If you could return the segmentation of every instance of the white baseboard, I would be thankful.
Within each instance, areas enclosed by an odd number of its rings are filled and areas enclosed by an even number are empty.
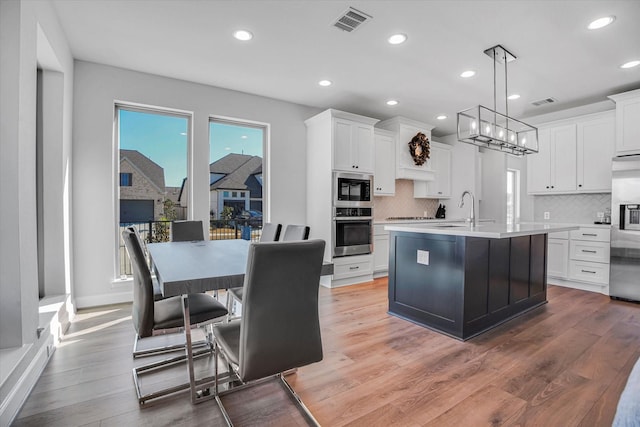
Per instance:
[[[609,295],[609,286],[607,285],[575,281],[571,280],[562,279],[558,278],[548,277],[547,282],[548,284],[577,289],[587,291],[600,293],[604,295]]]
[[[95,307],[107,305],[124,303],[133,301],[133,294],[131,290],[121,292],[97,295],[82,297],[75,297],[75,305],[77,309]]]

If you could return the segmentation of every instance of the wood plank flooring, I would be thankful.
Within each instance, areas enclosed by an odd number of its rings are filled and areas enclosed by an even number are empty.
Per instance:
[[[460,342],[387,314],[387,282],[385,278],[361,285],[319,290],[324,357],[322,362],[302,368],[287,379],[323,426],[611,426],[618,399],[632,366],[640,356],[640,304],[612,301],[603,295],[554,286],[549,287],[547,304],[467,342]],[[131,353],[134,336],[129,304],[80,311],[15,422],[16,426],[36,426],[222,425],[222,418],[214,401],[191,406],[188,394],[181,394],[142,409],[137,405],[131,373],[134,363]],[[245,394],[228,395],[225,401],[239,425],[301,425],[300,418],[289,408],[290,402],[277,383],[267,383]],[[167,381],[187,380],[184,368],[147,383],[152,388]],[[211,369],[210,361],[199,362],[200,373]]]

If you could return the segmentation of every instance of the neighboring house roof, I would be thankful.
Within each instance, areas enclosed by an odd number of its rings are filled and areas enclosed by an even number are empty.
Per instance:
[[[258,156],[254,156],[239,154],[230,154],[210,164],[210,176],[212,177],[210,187],[211,190],[245,190],[249,189],[248,182],[249,178],[256,174],[261,174],[262,170],[262,158]],[[223,174],[226,175],[222,178],[214,179]]]
[[[170,200],[175,204],[179,204],[179,198],[182,188],[183,187],[165,187],[166,193],[166,198]]]
[[[262,170],[262,157],[256,156],[230,153],[224,157],[210,164],[210,190],[249,190],[251,193],[251,197],[262,197],[262,182],[261,178]],[[178,197],[178,201],[180,201],[186,184],[186,177],[183,181]]]
[[[138,151],[136,150],[132,150],[120,149],[120,161],[126,160],[139,170],[150,182],[158,188],[160,192],[165,192],[165,186],[164,169],[156,163]]]

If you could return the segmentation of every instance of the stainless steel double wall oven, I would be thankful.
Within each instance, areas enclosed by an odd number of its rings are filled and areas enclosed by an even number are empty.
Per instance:
[[[367,254],[372,253],[372,226],[373,220],[372,175],[341,172],[333,172],[333,224],[332,228],[333,238],[333,257]]]

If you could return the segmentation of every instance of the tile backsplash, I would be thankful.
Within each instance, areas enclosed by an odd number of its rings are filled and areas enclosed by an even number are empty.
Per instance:
[[[548,195],[534,196],[534,221],[544,222],[544,212],[550,212],[550,219],[545,221],[552,222],[563,222],[592,223],[597,220],[597,213],[602,212],[611,207],[611,193],[595,193],[593,194],[553,195]]]
[[[434,217],[438,207],[438,199],[425,199],[413,197],[413,181],[409,180],[396,180],[396,187],[395,196],[374,197],[374,220],[380,221],[390,217],[406,216],[407,217],[418,217],[427,216]]]

